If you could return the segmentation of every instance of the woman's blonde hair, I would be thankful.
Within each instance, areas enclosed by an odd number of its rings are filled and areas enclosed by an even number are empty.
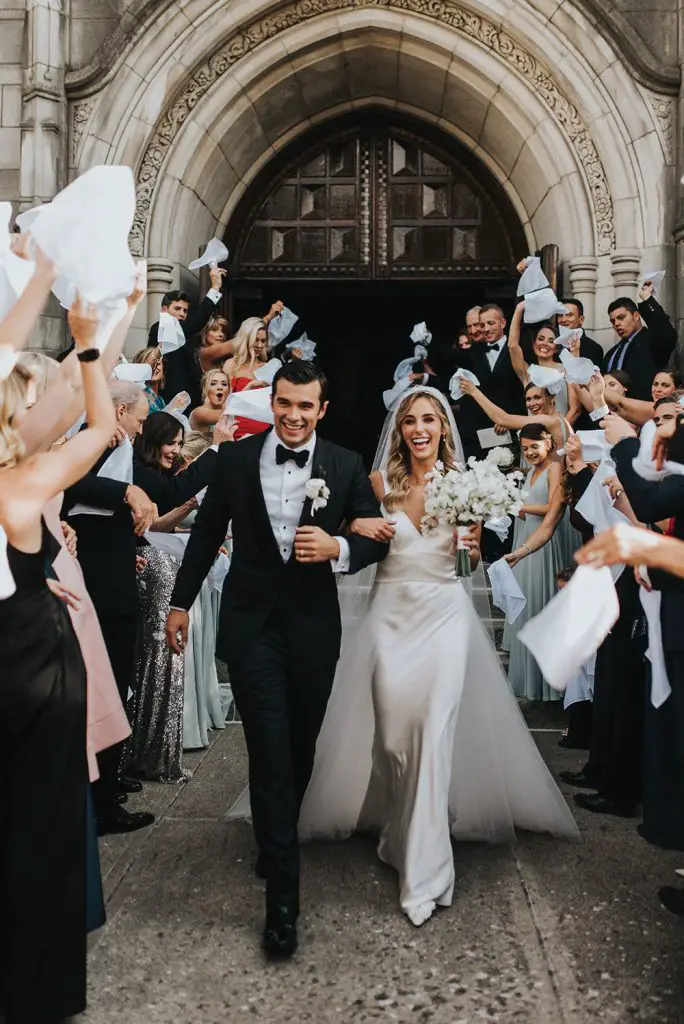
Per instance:
[[[0,468],[10,468],[16,465],[24,455],[24,446],[18,431],[19,419],[26,410],[28,389],[32,379],[29,371],[18,363],[5,381],[0,381]]]
[[[133,363],[151,365],[161,360],[162,365],[162,376],[159,382],[160,389],[164,387],[165,381],[163,370],[163,358],[160,346],[149,346],[135,353],[132,359]]]
[[[233,351],[233,364],[236,370],[246,365],[251,369],[255,362],[254,345],[259,331],[263,330],[267,331],[266,325],[262,319],[255,317],[251,317],[242,322],[236,336],[232,339]]]
[[[56,360],[42,352],[23,351],[19,357],[18,365],[27,371],[35,387],[36,393],[36,400],[43,395],[56,379],[59,372],[59,364]]]
[[[211,441],[202,433],[198,431],[191,431],[185,437],[180,452],[180,457],[187,466],[193,462],[203,454],[211,444]]]
[[[222,368],[218,367],[214,367],[214,368],[204,373],[201,379],[201,396],[203,401],[206,399],[211,381],[212,376],[219,374],[223,376],[227,382],[227,392],[230,393],[230,380]]]
[[[207,323],[200,333],[200,346],[205,348],[206,344],[207,333],[211,330],[219,326],[223,327],[224,331],[227,337],[229,324],[227,319],[221,316],[213,316]]]
[[[432,395],[419,391],[409,395],[403,400],[398,409],[390,442],[386,475],[389,490],[384,499],[384,505],[388,511],[405,501],[410,489],[409,482],[411,470],[410,453],[402,435],[402,426],[416,401],[423,398],[431,403],[440,422],[441,436],[438,452],[438,459],[448,469],[456,469],[457,462],[453,436],[449,420],[445,409],[439,400]]]

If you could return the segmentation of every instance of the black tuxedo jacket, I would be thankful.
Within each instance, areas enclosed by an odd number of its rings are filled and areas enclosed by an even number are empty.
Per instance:
[[[684,476],[673,475],[656,482],[647,481],[636,473],[632,463],[639,450],[639,441],[634,438],[627,438],[618,443],[611,451],[616,464],[617,474],[638,519],[645,523],[653,523],[675,517],[674,536],[684,541]],[[663,651],[684,652],[684,581],[662,570],[649,570],[650,579],[655,589],[662,591],[661,614]]]
[[[267,513],[260,477],[260,457],[268,432],[219,448],[217,470],[195,520],[170,603],[174,607],[189,609],[194,601],[232,522],[233,551],[230,569],[223,587],[216,655],[229,664],[246,652],[271,614],[276,610],[292,636],[297,636],[314,659],[317,651],[338,656],[341,631],[336,582],[330,563],[298,564],[294,555],[284,564]],[[331,493],[326,507],[311,515],[311,501],[305,502],[300,525],[316,525],[331,535],[338,535],[342,523],[358,518],[372,518],[380,515],[361,457],[318,437],[312,461],[312,476],[324,478]],[[352,535],[349,539],[351,555],[351,574],[385,558],[389,546]]]
[[[113,516],[82,514],[69,518],[69,524],[76,530],[78,541],[78,559],[82,568],[87,588],[99,616],[136,615],[138,608],[138,595],[136,579],[136,554],[139,550],[130,508],[124,502],[127,483],[96,476],[98,471],[111,452],[106,451],[90,472],[65,492],[63,511],[64,518],[75,504],[80,503],[113,511]],[[182,504],[210,483],[217,463],[216,453],[209,450],[180,475],[173,476],[151,469],[134,457],[133,482],[142,488],[157,505],[161,516]]]
[[[622,367],[631,379],[630,397],[647,401],[651,401],[651,387],[654,375],[666,367],[671,357],[677,341],[677,333],[667,314],[655,299],[651,299],[639,304],[639,310],[646,325],[630,342]],[[619,342],[604,356],[603,369],[607,373],[613,355],[623,342]]]
[[[510,414],[525,415],[524,390],[513,368],[509,351],[506,344],[501,351],[493,370],[489,367],[486,343],[477,343],[467,350],[454,351],[455,368],[464,368],[474,373],[480,382],[480,389],[487,398]],[[471,446],[477,442],[477,431],[492,426],[491,420],[476,402],[467,395],[458,404],[458,427],[465,445]],[[448,395],[450,377],[430,378],[429,383]]]
[[[603,364],[605,356],[602,346],[595,340],[590,337],[585,333],[583,333],[580,346],[580,357],[591,359],[596,366],[601,367]]]
[[[196,307],[191,307],[186,320],[180,322],[186,341],[185,345],[164,357],[164,367],[165,383],[161,393],[164,400],[168,402],[180,392],[186,390],[191,396],[191,409],[201,404],[201,369],[199,365],[198,351],[200,342],[197,336],[217,311],[217,305],[206,296]],[[159,322],[155,322],[149,330],[148,345],[155,347],[158,343]]]

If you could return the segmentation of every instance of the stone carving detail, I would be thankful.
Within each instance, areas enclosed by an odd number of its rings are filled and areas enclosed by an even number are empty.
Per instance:
[[[145,235],[153,195],[163,162],[176,135],[199,101],[234,65],[262,43],[297,25],[323,15],[356,9],[375,8],[408,12],[430,18],[463,34],[495,53],[527,81],[547,105],[570,141],[587,178],[594,206],[597,249],[600,255],[608,253],[616,246],[613,203],[604,168],[590,134],[577,109],[562,93],[545,68],[517,42],[487,19],[466,10],[452,0],[294,0],[237,31],[187,79],[158,123],[142,159],[138,173],[136,214],[130,240],[133,253],[140,255],[144,252]]]
[[[77,159],[80,146],[86,126],[91,116],[94,106],[93,102],[84,101],[75,103],[72,108],[71,129],[71,161],[72,165],[76,164]]]
[[[650,99],[651,105],[655,116],[664,150],[668,163],[673,162],[673,143],[674,103],[672,99],[668,97],[651,95]]]

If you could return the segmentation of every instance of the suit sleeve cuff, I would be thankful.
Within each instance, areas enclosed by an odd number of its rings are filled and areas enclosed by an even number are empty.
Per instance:
[[[597,422],[609,415],[610,411],[609,407],[605,405],[589,413],[590,418],[593,422]]]
[[[339,542],[340,552],[338,558],[331,560],[331,566],[334,573],[345,573],[349,572],[351,557],[351,552],[348,540],[346,538],[337,536],[335,539]]]
[[[212,302],[217,305],[221,299],[222,295],[221,291],[211,288],[207,293],[206,297]]]

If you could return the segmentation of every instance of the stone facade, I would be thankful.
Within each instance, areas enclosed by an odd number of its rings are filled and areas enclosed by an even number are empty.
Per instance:
[[[372,105],[403,111],[437,126],[467,145],[498,179],[516,209],[531,248],[557,242],[566,280],[587,305],[588,323],[607,339],[605,308],[617,291],[633,293],[641,270],[668,268],[662,300],[684,320],[684,223],[679,206],[683,157],[680,144],[679,0],[191,0],[70,0],[67,17],[59,0],[5,0],[0,15],[0,196],[21,207],[49,198],[64,181],[96,163],[128,163],[137,172],[138,204],[131,245],[150,262],[149,319],[157,315],[160,295],[172,284],[193,285],[185,264],[209,236],[223,233],[244,192],[267,162],[290,141],[342,113]],[[45,344],[55,345],[60,320],[55,310]]]

